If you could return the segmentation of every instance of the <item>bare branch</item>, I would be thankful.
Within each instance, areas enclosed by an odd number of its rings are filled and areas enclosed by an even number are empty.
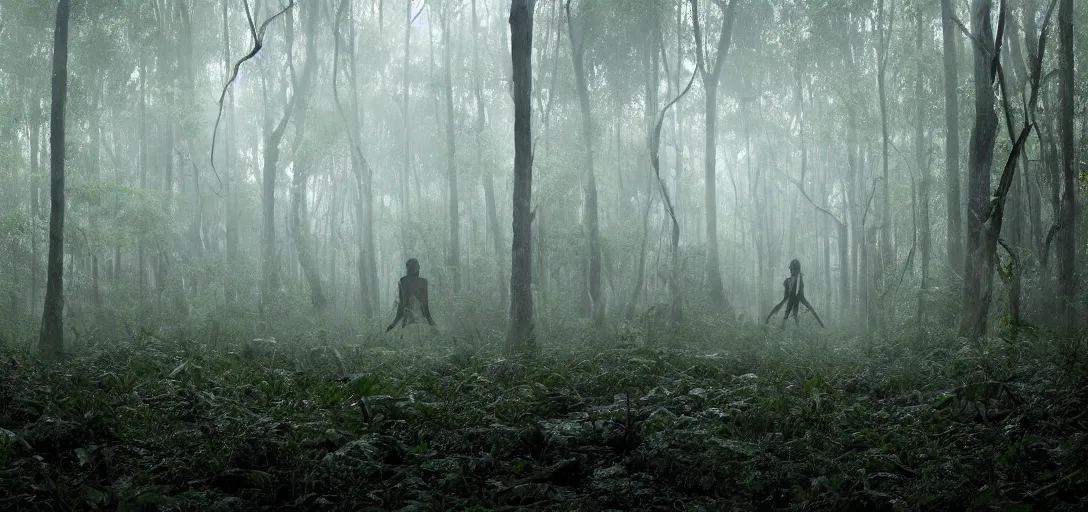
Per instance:
[[[214,192],[218,197],[222,188],[222,183],[214,162],[214,158],[218,129],[222,119],[224,102],[228,90],[237,78],[241,65],[245,62],[255,57],[263,47],[263,39],[266,29],[271,23],[296,5],[295,0],[291,0],[287,6],[263,22],[258,30],[254,26],[253,15],[249,7],[248,0],[243,0],[244,7],[253,40],[253,47],[248,53],[234,64],[231,76],[224,85],[218,101],[218,112],[212,136],[210,155],[209,160],[219,186],[219,190]]]
[[[995,47],[991,67],[991,84],[995,80],[1000,62],[1001,47],[1003,40],[1007,15],[1007,0],[1001,0],[1000,2],[997,31],[995,38]]]
[[[982,41],[975,37],[957,17],[951,15],[950,19],[968,39],[972,41],[977,47],[983,51],[985,55],[990,56],[991,53],[982,42]]]
[[[661,191],[668,212],[671,218],[673,225],[672,241],[674,246],[678,243],[679,233],[679,226],[672,203],[660,174],[659,148],[660,142],[660,136],[665,116],[668,110],[685,96],[691,89],[696,75],[700,73],[697,68],[693,73],[685,89],[675,98],[668,103],[658,115],[655,125],[653,133],[649,142],[651,163]]]
[[[812,200],[803,187],[803,185],[800,180],[796,180],[787,176],[787,180],[795,184],[805,199],[816,209],[830,217],[834,222],[840,226],[844,224],[835,214],[817,204]]]

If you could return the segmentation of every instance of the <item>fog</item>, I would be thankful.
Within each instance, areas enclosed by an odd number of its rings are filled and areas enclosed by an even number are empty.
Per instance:
[[[641,319],[712,322],[724,330],[763,323],[779,299],[792,259],[799,260],[809,306],[798,317],[805,330],[818,328],[813,309],[829,329],[868,334],[913,325],[977,335],[993,331],[1014,308],[1017,322],[1064,327],[1063,290],[1076,290],[1072,260],[1084,254],[1084,224],[1059,219],[1065,204],[1075,205],[1084,145],[1066,168],[1065,116],[1073,145],[1084,139],[1083,70],[1077,61],[1073,103],[1062,103],[1065,74],[1057,30],[1058,9],[1040,2],[943,4],[882,0],[874,2],[556,1],[532,3],[529,95],[531,140],[531,316],[540,330],[559,324],[623,330]],[[483,0],[253,2],[74,2],[68,26],[64,172],[63,305],[66,337],[124,329],[233,329],[252,337],[290,336],[318,328],[371,341],[394,315],[406,259],[419,260],[436,323],[447,335],[505,332],[510,309],[515,175],[515,115],[509,2]],[[50,4],[6,1],[0,8],[3,133],[3,291],[10,300],[4,336],[25,341],[36,336],[45,297],[50,214],[50,59],[56,14]],[[977,69],[997,31],[1000,65],[977,92]],[[1003,222],[981,214],[994,194],[1002,198]],[[1006,192],[999,186],[1010,154],[1015,154]],[[993,132],[991,141],[974,141],[979,130]],[[1013,144],[1031,122],[1025,142]]]
[[[902,511],[925,510],[1088,510],[1086,278],[1088,166],[1088,8],[1071,0],[0,0],[0,510],[621,510]]]

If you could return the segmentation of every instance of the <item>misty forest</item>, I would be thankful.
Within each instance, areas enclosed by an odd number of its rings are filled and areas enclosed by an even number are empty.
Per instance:
[[[1009,510],[1088,510],[1088,218],[1088,30],[1088,4],[1063,0],[0,0],[0,510]]]

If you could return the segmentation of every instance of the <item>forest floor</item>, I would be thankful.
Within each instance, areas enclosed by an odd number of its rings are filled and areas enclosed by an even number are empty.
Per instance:
[[[697,340],[682,348],[632,335],[608,335],[544,346],[532,365],[496,358],[501,351],[486,342],[436,338],[431,345],[391,348],[255,340],[230,346],[211,346],[183,336],[168,340],[147,333],[80,351],[63,364],[43,364],[21,349],[0,346],[0,510],[1004,510],[1088,510],[1088,347],[1083,343],[1035,340],[876,342],[842,339],[834,333],[753,329],[726,342],[692,332],[676,335]]]

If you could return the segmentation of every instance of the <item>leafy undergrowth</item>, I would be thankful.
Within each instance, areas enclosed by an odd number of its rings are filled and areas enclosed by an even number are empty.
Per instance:
[[[545,347],[532,364],[499,359],[492,344],[418,346],[397,350],[260,341],[213,349],[185,337],[169,343],[149,336],[105,349],[100,347],[55,366],[38,363],[20,351],[8,351],[0,377],[0,510],[1082,510],[1088,507],[1088,380],[1080,345],[1045,340],[967,344],[951,340],[923,348],[907,342],[874,345],[777,331],[755,331],[736,343],[692,342],[700,348],[666,348],[606,335],[578,350],[567,344]]]

